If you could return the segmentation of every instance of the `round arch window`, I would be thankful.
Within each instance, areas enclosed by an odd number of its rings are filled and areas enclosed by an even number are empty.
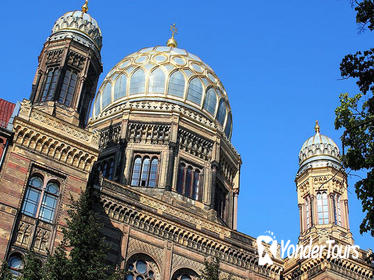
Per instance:
[[[24,264],[22,256],[19,254],[14,254],[9,258],[8,262],[9,268],[12,274],[17,277],[21,275],[21,272],[24,266]]]
[[[172,278],[172,280],[196,280],[200,279],[198,274],[194,271],[190,269],[186,268],[182,268],[184,269],[180,269],[175,272]]]
[[[127,263],[127,267],[126,272],[127,270],[126,280],[159,280],[160,276],[158,268],[156,264],[153,260],[153,259],[146,255],[140,254],[139,254],[132,257],[131,257]]]

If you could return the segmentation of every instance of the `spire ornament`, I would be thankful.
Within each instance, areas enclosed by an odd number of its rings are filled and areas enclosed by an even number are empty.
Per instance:
[[[83,13],[87,13],[88,11],[88,0],[85,0],[85,3],[82,7],[82,11]]]
[[[174,36],[177,32],[178,31],[176,27],[176,24],[172,24],[170,27],[170,31],[172,32],[172,36],[167,42],[167,46],[170,47],[176,48],[177,47],[177,43],[175,39],[174,40]]]
[[[318,120],[316,120],[315,131],[316,133],[320,133],[320,128]]]

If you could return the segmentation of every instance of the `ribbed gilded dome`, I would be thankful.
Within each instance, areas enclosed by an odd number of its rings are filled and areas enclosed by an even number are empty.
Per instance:
[[[93,118],[97,118],[104,112],[116,106],[129,102],[143,100],[157,100],[182,105],[199,112],[215,122],[220,129],[225,132],[226,136],[230,139],[232,128],[232,115],[226,92],[221,82],[216,75],[213,70],[198,57],[182,49],[171,47],[159,46],[157,47],[145,48],[122,59],[107,75],[99,89],[94,103]]]
[[[300,166],[304,165],[313,161],[322,160],[329,160],[340,164],[340,154],[339,149],[335,142],[330,138],[324,135],[320,134],[320,128],[317,120],[315,130],[316,130],[316,134],[305,141],[300,151],[299,156],[299,164]]]
[[[56,21],[52,30],[52,35],[50,36],[50,40],[55,40],[65,38],[69,36],[74,39],[89,46],[95,46],[100,52],[102,45],[102,34],[97,22],[97,21],[88,14],[82,11],[74,11],[66,13],[62,16]]]

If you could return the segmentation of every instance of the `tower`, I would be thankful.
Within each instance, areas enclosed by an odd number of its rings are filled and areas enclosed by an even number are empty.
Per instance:
[[[88,6],[87,0],[80,11],[73,11],[65,14],[57,20],[53,27],[52,32],[45,43],[38,60],[39,64],[34,78],[30,100],[35,107],[72,124],[84,127],[86,123],[96,88],[99,76],[102,71],[101,57],[100,52],[102,45],[102,36],[101,31],[95,19],[88,14]]]
[[[300,233],[299,242],[308,244],[311,237],[313,243],[323,243],[327,240],[333,240],[347,244],[353,244],[352,235],[349,228],[348,206],[347,183],[347,175],[341,163],[339,148],[332,139],[320,133],[320,128],[317,120],[315,128],[315,135],[306,140],[301,149],[299,155],[299,169],[295,180],[296,184],[300,219]]]

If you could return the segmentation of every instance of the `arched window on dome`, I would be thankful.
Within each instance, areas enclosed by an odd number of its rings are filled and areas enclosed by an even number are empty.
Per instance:
[[[328,204],[327,193],[325,192],[321,193],[318,193],[317,196],[317,206],[318,220],[318,224],[328,224],[329,222],[328,208]]]
[[[228,139],[229,138],[230,138],[231,131],[232,125],[232,115],[230,112],[227,119],[225,130],[225,133]]]
[[[145,75],[143,70],[142,69],[138,69],[132,76],[131,78],[130,85],[130,95],[136,95],[134,94],[144,93],[145,89]]]
[[[156,93],[159,94],[164,94],[165,90],[165,75],[161,68],[158,67],[153,71],[152,72],[149,79],[149,88],[148,92],[152,94]]]
[[[220,101],[218,110],[216,118],[221,125],[223,126],[225,120],[226,114],[226,104],[224,100],[225,99],[221,99]]]
[[[111,91],[112,87],[111,83],[108,82],[104,88],[104,90],[102,92],[102,107],[103,109],[108,105],[110,104],[112,99],[111,96]]]
[[[116,100],[122,97],[126,96],[126,95],[127,78],[125,74],[123,74],[119,76],[116,81],[114,91],[114,100]]]
[[[215,90],[213,89],[215,88],[209,88],[209,90],[207,91],[204,103],[204,109],[205,109],[210,113],[213,115],[214,115],[216,109],[217,99],[217,95]]]
[[[94,116],[97,117],[99,115],[100,111],[100,102],[101,94],[98,94],[96,97],[96,99],[94,105]]]
[[[190,81],[187,96],[187,100],[188,100],[196,104],[200,105],[203,93],[203,86],[201,81],[199,78],[195,78]]]
[[[185,82],[185,78],[183,74],[179,71],[176,71],[170,76],[168,88],[168,94],[179,97],[183,97],[184,96]]]

